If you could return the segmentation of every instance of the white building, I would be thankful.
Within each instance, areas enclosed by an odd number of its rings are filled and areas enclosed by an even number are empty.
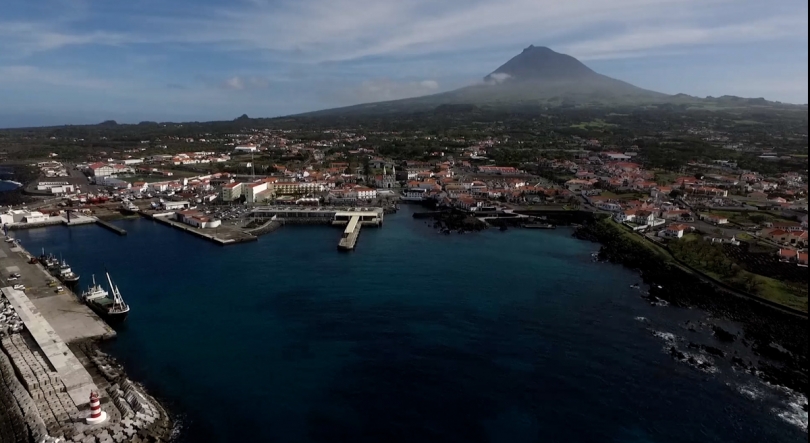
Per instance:
[[[49,216],[37,211],[11,210],[0,215],[0,222],[2,225],[11,224],[38,223],[49,220]]]
[[[239,145],[234,148],[233,152],[236,153],[253,153],[258,152],[258,146],[254,144],[248,144],[246,145]]]
[[[245,197],[245,201],[248,203],[257,203],[259,194],[260,194],[268,190],[269,183],[264,181],[260,182],[254,183],[248,183],[244,185],[243,189]]]
[[[220,198],[222,201],[229,202],[234,201],[238,199],[242,196],[243,184],[239,182],[232,183],[228,183],[221,186],[220,193]]]
[[[174,218],[178,221],[194,227],[203,229],[216,228],[221,225],[221,220],[209,217],[198,211],[189,210],[185,211],[179,211],[175,213]]]
[[[375,199],[377,196],[377,191],[374,189],[362,186],[356,186],[354,189],[357,195],[357,199],[362,200],[366,200]]]
[[[189,201],[161,201],[161,205],[163,209],[170,210],[182,210],[190,207]]]
[[[39,191],[48,191],[54,195],[60,195],[75,192],[75,186],[66,182],[39,182],[36,189]]]
[[[89,165],[89,169],[91,174],[96,177],[100,177],[109,176],[115,174],[115,170],[113,166],[105,163],[94,163]]]

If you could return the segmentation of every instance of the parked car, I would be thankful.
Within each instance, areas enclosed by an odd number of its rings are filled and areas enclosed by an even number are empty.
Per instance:
[[[19,278],[11,276],[6,280],[11,281],[15,281]]]
[[[21,284],[15,284],[12,289],[19,290],[25,291],[25,286]]]
[[[6,243],[10,243],[14,242],[14,238],[10,237],[7,237],[5,240]]]

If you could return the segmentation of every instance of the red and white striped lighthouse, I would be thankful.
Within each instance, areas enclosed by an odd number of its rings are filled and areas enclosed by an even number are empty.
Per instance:
[[[91,390],[90,399],[90,416],[86,418],[86,423],[92,425],[101,423],[107,420],[107,413],[101,410],[99,397],[97,392]]]

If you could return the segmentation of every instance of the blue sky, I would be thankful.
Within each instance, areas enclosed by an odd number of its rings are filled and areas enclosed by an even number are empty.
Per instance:
[[[702,96],[727,94],[797,103],[808,102],[808,0],[498,0],[136,0],[125,2],[102,0],[4,0],[0,20],[0,126],[95,123],[110,118],[120,122],[231,119],[245,113],[253,117],[269,117],[365,102],[409,97],[450,90],[476,82],[529,45],[544,46],[575,56],[599,72],[653,90]]]

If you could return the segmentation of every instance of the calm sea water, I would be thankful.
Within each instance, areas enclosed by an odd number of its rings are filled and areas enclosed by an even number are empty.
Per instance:
[[[784,419],[785,403],[765,385],[725,367],[712,375],[673,361],[664,350],[667,344],[650,331],[685,333],[680,323],[702,318],[701,312],[648,305],[630,285],[639,281],[637,274],[618,266],[592,262],[590,255],[598,246],[571,238],[569,230],[541,231],[515,230],[444,236],[411,217],[408,210],[388,218],[382,229],[363,229],[356,252],[342,255],[335,250],[340,230],[326,227],[286,227],[252,243],[223,248],[148,220],[116,222],[130,233],[124,238],[95,226],[39,229],[15,233],[32,253],[43,248],[65,257],[82,276],[82,288],[107,268],[133,310],[119,337],[106,348],[125,364],[132,377],[143,382],[180,417],[182,442],[626,442],[807,442],[807,433]]]

